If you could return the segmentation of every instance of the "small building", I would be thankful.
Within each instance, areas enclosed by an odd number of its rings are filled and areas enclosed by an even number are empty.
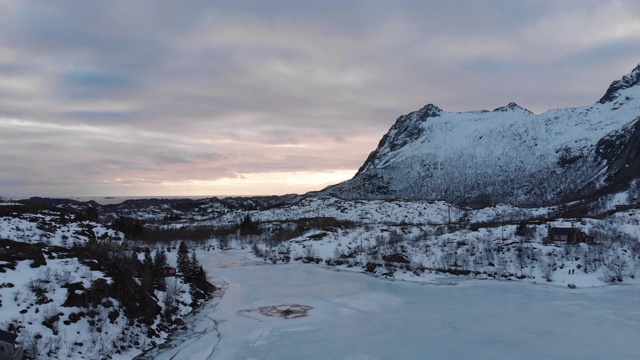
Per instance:
[[[23,350],[21,346],[17,342],[16,344],[17,335],[7,331],[0,330],[0,360],[21,360],[23,357]]]
[[[166,277],[172,277],[176,276],[176,268],[169,266],[164,266],[163,269],[163,276]]]
[[[548,231],[548,242],[562,242],[571,245],[577,244],[583,242],[590,244],[594,242],[594,237],[588,235],[577,228],[550,227]]]

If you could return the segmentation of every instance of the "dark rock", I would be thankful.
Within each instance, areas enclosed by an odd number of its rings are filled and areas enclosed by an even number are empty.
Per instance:
[[[364,268],[365,271],[371,273],[375,273],[375,272],[377,268],[382,266],[381,264],[375,263],[367,263]]]
[[[383,256],[383,260],[386,262],[397,263],[402,263],[406,264],[410,263],[410,262],[409,258],[405,255],[403,254],[397,253],[395,254],[387,255]]]
[[[602,98],[598,101],[601,105],[616,100],[618,96],[618,91],[625,89],[638,85],[640,82],[640,63],[631,73],[625,76],[621,79],[613,82],[611,84]]]

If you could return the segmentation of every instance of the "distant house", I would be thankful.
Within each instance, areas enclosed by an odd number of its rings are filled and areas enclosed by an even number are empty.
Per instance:
[[[176,268],[169,266],[164,266],[163,269],[163,276],[166,277],[172,277],[176,276]]]
[[[549,227],[548,233],[547,242],[561,242],[566,243],[572,245],[584,242],[589,244],[594,242],[594,237],[588,235],[577,228]]]
[[[17,335],[7,331],[0,330],[0,360],[21,360],[23,357],[23,350],[21,346],[16,343]]]

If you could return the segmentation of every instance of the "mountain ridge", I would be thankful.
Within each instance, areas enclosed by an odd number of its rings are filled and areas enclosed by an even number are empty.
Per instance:
[[[383,199],[444,200],[458,205],[483,206],[499,203],[509,203],[519,206],[547,206],[581,199],[601,193],[621,190],[640,176],[640,64],[632,72],[613,82],[598,102],[581,107],[549,110],[541,114],[535,114],[513,102],[492,111],[447,112],[432,104],[398,118],[371,153],[352,179],[323,189],[318,193],[349,199]]]

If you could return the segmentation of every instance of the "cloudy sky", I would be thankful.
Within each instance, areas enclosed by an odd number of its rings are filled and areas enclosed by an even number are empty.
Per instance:
[[[513,101],[539,114],[549,108],[581,106],[597,101],[611,82],[631,71],[640,61],[640,1],[511,1],[272,0],[256,1],[46,1],[0,0],[0,197],[44,196],[227,195],[303,193],[352,177],[397,117],[432,103],[448,111],[493,109]]]

